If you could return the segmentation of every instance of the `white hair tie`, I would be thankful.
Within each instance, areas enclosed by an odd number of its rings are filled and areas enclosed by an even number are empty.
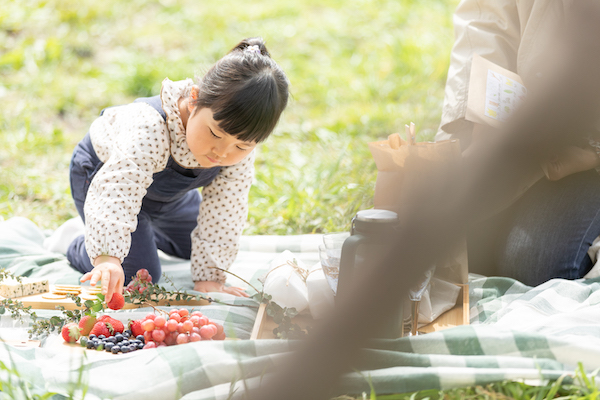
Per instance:
[[[255,52],[260,55],[261,53],[261,51],[258,45],[250,45],[244,49],[244,51],[251,52]]]

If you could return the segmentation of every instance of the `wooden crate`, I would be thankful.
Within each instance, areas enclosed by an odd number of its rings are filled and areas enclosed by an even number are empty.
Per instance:
[[[461,288],[455,307],[444,313],[431,323],[418,329],[419,333],[429,333],[461,325],[468,325],[470,320],[469,307],[469,292],[468,284],[456,284]],[[266,304],[261,304],[258,311],[254,326],[253,327],[250,340],[263,339],[274,339],[277,337],[273,334],[273,330],[278,325],[266,314]],[[312,324],[314,324],[314,320],[307,314],[302,314],[294,317],[293,322],[297,324],[303,329]]]
[[[74,310],[78,308],[74,301],[68,298],[60,299],[46,299],[42,297],[44,293],[35,294],[12,299],[21,302],[25,306],[30,306],[34,309],[50,309],[54,310],[57,306],[62,306],[68,310]],[[169,300],[168,302],[172,305],[196,305],[200,306],[210,304],[207,300],[200,299],[200,300],[179,301],[175,300]],[[125,303],[123,309],[133,309],[148,306],[146,305],[136,305],[129,303]],[[167,300],[162,300],[157,304],[152,305],[165,306],[167,304]],[[54,289],[54,285],[50,285],[50,292]]]

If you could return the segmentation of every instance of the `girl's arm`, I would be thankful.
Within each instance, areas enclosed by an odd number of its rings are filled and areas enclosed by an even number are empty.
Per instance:
[[[104,114],[94,122],[90,128],[90,133],[97,155],[104,163],[90,184],[84,207],[86,225],[85,246],[94,267],[91,277],[101,275],[104,295],[122,291],[123,284],[121,263],[129,252],[131,240],[131,232],[137,228],[137,218],[146,190],[152,182],[153,173],[162,169],[168,160],[169,150],[168,134],[161,116],[147,104],[137,103],[106,110]],[[115,270],[116,263],[107,264],[104,260],[113,258],[118,261],[120,270]],[[106,293],[104,288],[108,284]]]
[[[222,168],[219,174],[212,183],[203,188],[197,228],[192,232],[192,244],[191,267],[196,290],[205,292],[215,290],[198,290],[202,288],[215,289],[241,295],[240,290],[223,286],[226,280],[225,273],[212,267],[227,269],[231,266],[237,254],[239,247],[239,242],[248,214],[248,196],[254,172],[255,151],[252,151],[249,156],[236,165]]]

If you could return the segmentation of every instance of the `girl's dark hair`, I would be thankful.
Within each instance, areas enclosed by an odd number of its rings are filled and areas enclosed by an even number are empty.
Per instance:
[[[288,80],[282,69],[272,60],[262,38],[249,38],[242,41],[214,65],[198,83],[199,88],[198,99],[193,103],[195,107],[194,112],[201,108],[210,108],[213,113],[213,117],[223,131],[243,141],[261,143],[271,134],[287,104],[288,98]]]

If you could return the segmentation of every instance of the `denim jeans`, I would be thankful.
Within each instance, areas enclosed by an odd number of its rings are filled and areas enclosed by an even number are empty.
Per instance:
[[[600,177],[595,170],[570,175],[558,181],[549,181],[544,178],[535,184],[511,207],[490,219],[474,226],[468,238],[469,260],[469,268],[471,272],[511,277],[531,286],[538,285],[552,278],[577,279],[583,277],[593,266],[587,252],[594,239],[600,235]]]

